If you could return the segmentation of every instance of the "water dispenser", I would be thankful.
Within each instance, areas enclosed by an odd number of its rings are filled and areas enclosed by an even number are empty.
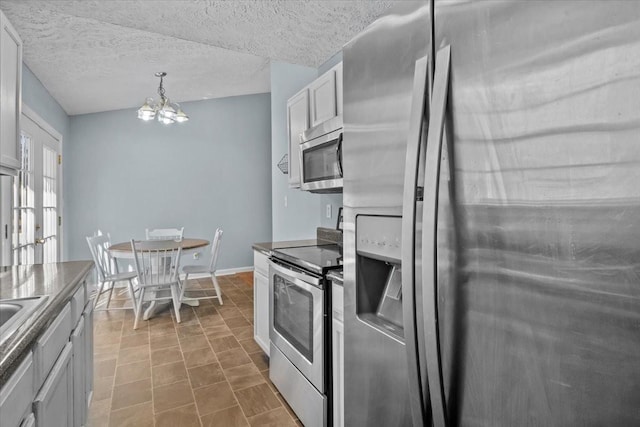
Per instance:
[[[403,340],[404,334],[403,326],[401,252],[401,217],[387,216],[357,215],[356,220],[356,311],[359,319],[384,333]]]

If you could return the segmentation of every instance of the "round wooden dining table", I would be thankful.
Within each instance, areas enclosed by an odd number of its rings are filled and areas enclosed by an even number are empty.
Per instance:
[[[167,248],[174,248],[176,243],[179,243],[182,248],[182,253],[192,252],[196,249],[208,246],[211,242],[209,240],[196,238],[183,238],[181,242],[177,242],[173,240],[166,240],[167,244]],[[110,246],[109,250],[114,257],[133,259],[133,254],[131,246],[131,242],[120,242]]]
[[[174,240],[158,241],[159,242],[167,242],[167,249],[175,248],[178,243],[182,249],[182,255],[194,253],[198,249],[206,247],[210,244],[210,240],[195,238],[183,238],[179,243]],[[120,242],[110,246],[109,251],[114,258],[133,260],[134,256],[130,241],[128,242]],[[158,309],[159,304],[155,301],[151,301],[151,303],[144,313],[143,319],[147,320],[153,316]],[[185,299],[181,303],[191,306],[198,306],[200,302],[196,299],[183,298]]]

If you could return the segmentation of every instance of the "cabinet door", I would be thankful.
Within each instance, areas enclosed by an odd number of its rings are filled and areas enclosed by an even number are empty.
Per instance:
[[[269,285],[268,278],[259,273],[254,273],[254,339],[267,355],[268,357],[270,348],[269,327]]]
[[[21,108],[22,48],[22,41],[4,14],[0,13],[0,171],[15,174],[20,165],[18,158],[19,124]]]
[[[332,321],[332,342],[333,350],[332,354],[333,374],[333,427],[344,427],[344,333],[343,322],[339,321],[334,317]]]
[[[337,115],[342,117],[343,113],[343,65],[341,61],[339,64],[334,67],[336,75],[336,101]]]
[[[309,128],[309,103],[308,90],[304,89],[293,97],[287,103],[287,122],[289,149],[288,156],[288,168],[289,188],[300,188],[300,134]]]
[[[33,358],[30,351],[25,358],[20,364],[16,370],[2,386],[0,389],[0,425],[3,427],[16,427],[20,424],[24,414],[30,411],[31,404],[33,399],[34,392],[33,388],[34,374]]]
[[[309,86],[310,100],[310,105],[311,127],[315,126],[338,115],[337,107],[336,84],[336,74],[335,69],[331,69],[317,79]]]
[[[343,287],[339,285],[333,284],[332,289],[332,360],[333,382],[333,427],[344,427],[344,332],[343,315],[344,311],[343,306]]]
[[[73,412],[73,426],[78,427],[82,426],[84,423],[86,412],[85,387],[86,381],[85,377],[86,353],[86,340],[85,322],[83,317],[81,317],[74,331],[71,336],[71,341],[73,345]]]
[[[36,418],[36,427],[64,426],[73,426],[73,396],[72,343],[68,342],[35,399],[33,406]]]
[[[85,323],[85,402],[86,408],[89,408],[91,402],[93,390],[94,364],[94,355],[93,308],[92,300],[89,300],[85,307],[85,311],[83,316]],[[84,415],[88,417],[88,412]]]

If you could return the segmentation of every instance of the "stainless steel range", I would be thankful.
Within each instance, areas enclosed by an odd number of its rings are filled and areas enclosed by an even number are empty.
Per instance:
[[[321,245],[274,250],[270,259],[269,275],[270,291],[270,379],[306,427],[323,427],[329,424],[331,379],[330,321],[328,315],[331,311],[330,302],[330,287],[326,286],[326,275],[328,271],[342,267],[342,253],[339,245]]]

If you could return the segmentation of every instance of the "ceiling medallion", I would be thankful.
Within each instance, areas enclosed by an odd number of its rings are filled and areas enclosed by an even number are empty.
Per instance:
[[[179,104],[171,102],[165,95],[165,90],[163,86],[163,78],[168,74],[165,72],[158,72],[154,75],[160,78],[160,83],[157,91],[160,97],[156,103],[151,97],[147,98],[143,106],[138,109],[138,118],[145,121],[150,121],[157,117],[158,121],[165,124],[171,124],[175,122],[181,123],[189,120],[189,118],[182,110],[179,105]]]

